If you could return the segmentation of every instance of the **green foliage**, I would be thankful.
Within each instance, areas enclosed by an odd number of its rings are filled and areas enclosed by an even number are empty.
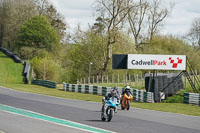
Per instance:
[[[175,96],[168,97],[167,100],[164,100],[165,103],[183,103],[183,96],[177,95],[173,95]]]
[[[143,45],[145,46],[141,46],[141,50],[138,52],[145,54],[164,54],[181,55],[187,55],[188,58],[187,58],[190,62],[194,70],[199,70],[200,66],[200,63],[197,61],[200,60],[200,51],[196,49],[190,45],[189,45],[182,40],[179,39],[174,37],[162,36],[157,36],[153,38],[153,40],[148,44]]]
[[[19,47],[29,47],[37,49],[44,49],[48,51],[53,51],[59,47],[59,38],[56,32],[53,27],[52,28],[46,17],[42,16],[34,16],[23,24],[22,24],[18,34],[18,38],[17,43]]]
[[[36,78],[38,79],[49,80],[54,81],[58,81],[58,82],[60,81],[59,76],[60,72],[60,68],[59,64],[52,60],[52,59],[45,57],[43,58],[35,57],[31,60],[31,64],[34,69],[35,75],[36,73]]]
[[[79,78],[88,77],[89,71],[89,63],[92,62],[91,69],[91,74],[92,76],[101,74],[101,71],[104,66],[103,65],[106,58],[106,37],[102,36],[99,35],[92,31],[90,31],[85,33],[82,35],[81,40],[76,44],[70,45],[70,47],[68,47],[67,56],[66,54],[65,60],[68,60],[67,66],[68,72],[70,79],[68,82],[70,81],[74,83],[76,82],[77,78]],[[119,53],[123,54],[130,53],[136,53],[136,52],[133,46],[133,43],[129,37],[124,34],[118,34],[117,41],[113,46],[112,54],[113,53]],[[106,73],[109,74],[113,73],[112,66],[112,60],[110,60]]]

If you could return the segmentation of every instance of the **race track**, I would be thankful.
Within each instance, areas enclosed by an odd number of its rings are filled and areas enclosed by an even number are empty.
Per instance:
[[[154,111],[135,108],[131,108],[129,111],[125,111],[119,110],[112,120],[111,122],[102,122],[100,119],[100,115],[101,103],[83,101],[67,99],[53,97],[40,95],[17,91],[0,87],[0,105],[7,105],[18,109],[22,109],[61,119],[68,120],[75,122],[110,131],[122,133],[200,133],[200,117],[190,116],[164,112]],[[44,132],[49,129],[49,133],[54,132],[52,131],[59,132],[87,132],[81,130],[70,128],[66,126],[58,125],[44,121],[34,119],[14,114],[0,110],[0,130],[7,132],[21,133],[23,131],[28,131],[33,132],[34,127],[39,127],[36,132]],[[18,125],[15,125],[14,121],[18,121]],[[31,127],[33,128],[31,131]]]

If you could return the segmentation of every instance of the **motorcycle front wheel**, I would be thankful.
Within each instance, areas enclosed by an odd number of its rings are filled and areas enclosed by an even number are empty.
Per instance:
[[[104,121],[107,119],[104,117],[104,113],[102,111],[101,116],[101,120]]]
[[[111,108],[107,108],[107,112],[106,110],[107,114],[107,118],[108,117],[107,121],[110,122],[113,116],[114,112],[115,111]]]

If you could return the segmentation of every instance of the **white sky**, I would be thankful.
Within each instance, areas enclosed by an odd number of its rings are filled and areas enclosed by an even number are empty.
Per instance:
[[[178,35],[183,35],[187,33],[194,18],[200,17],[200,0],[169,0],[175,3],[175,6],[173,10],[171,15],[165,20],[165,26],[163,30],[162,29],[162,34],[170,34],[180,36]],[[61,14],[65,17],[66,21],[72,30],[74,28],[79,24],[80,24],[82,28],[86,28],[88,26],[88,22],[91,26],[95,21],[95,19],[92,15],[92,4],[93,4],[95,0],[51,0],[60,14]]]

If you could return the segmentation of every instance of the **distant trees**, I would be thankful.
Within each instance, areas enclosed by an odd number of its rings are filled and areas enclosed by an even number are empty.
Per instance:
[[[20,25],[29,18],[36,13],[35,7],[35,3],[31,0],[0,0],[0,46],[6,47],[10,49],[15,50],[15,42],[17,35],[17,31]]]
[[[199,46],[200,48],[200,18],[195,18],[192,23],[191,26],[188,36],[190,38],[190,42],[191,41],[193,46]]]
[[[16,41],[17,35],[20,25],[30,18],[37,15],[46,16],[52,27],[54,27],[56,31],[59,35],[61,40],[64,39],[66,29],[66,25],[63,17],[59,14],[55,8],[49,1],[50,0],[0,0],[0,47],[5,47],[10,49],[16,52],[18,52],[18,50],[16,46]]]

